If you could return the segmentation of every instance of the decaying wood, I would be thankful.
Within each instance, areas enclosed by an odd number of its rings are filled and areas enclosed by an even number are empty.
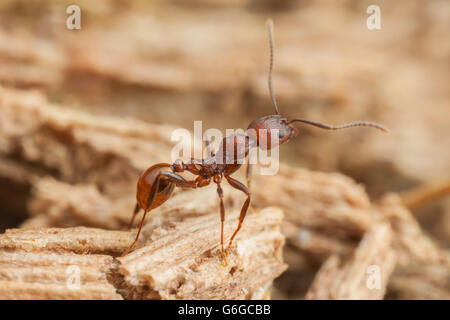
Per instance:
[[[404,299],[428,299],[432,298],[445,299],[450,295],[448,284],[448,270],[450,270],[450,256],[449,252],[438,247],[429,237],[424,234],[419,225],[410,212],[403,206],[401,198],[397,195],[391,194],[380,200],[378,206],[385,222],[369,229],[348,261],[343,263],[337,254],[332,255],[322,266],[306,296],[307,299],[382,299],[388,289],[389,296]],[[370,289],[367,282],[371,274],[368,269],[371,265],[378,268],[380,277],[380,286],[379,290]]]
[[[388,298],[393,299],[419,299],[450,300],[450,269],[447,265],[433,264],[416,264],[416,265],[397,268],[388,285]]]
[[[393,229],[395,236],[393,240],[393,245],[398,254],[398,260],[401,265],[405,265],[423,263],[437,264],[444,265],[450,268],[450,251],[441,248],[428,236],[423,232],[420,226],[408,209],[403,206],[401,198],[395,194],[389,194],[380,200],[379,205],[380,210]]]
[[[325,257],[333,253],[347,253],[352,249],[367,230],[380,219],[379,214],[373,209],[369,199],[363,187],[344,175],[323,173],[281,165],[278,173],[273,176],[264,176],[255,174],[254,180],[253,197],[255,205],[264,207],[271,203],[281,207],[285,213],[287,222],[284,226],[284,231],[290,243],[299,249],[318,256]]]
[[[404,269],[416,264],[430,268],[450,265],[449,253],[443,250],[425,233],[398,196],[388,195],[373,204],[363,187],[342,174],[316,172],[282,165],[275,176],[260,176],[255,169],[252,191],[252,206],[238,242],[249,249],[242,252],[232,251],[228,273],[221,273],[223,283],[211,283],[197,290],[192,289],[210,272],[217,273],[218,250],[219,228],[218,202],[215,187],[178,191],[164,205],[152,211],[147,219],[138,249],[125,258],[113,258],[115,271],[122,277],[113,284],[121,298],[267,298],[269,283],[285,269],[279,257],[282,239],[277,229],[282,220],[277,209],[261,209],[270,206],[278,206],[286,215],[281,229],[286,237],[290,252],[315,264],[325,263],[316,277],[307,298],[383,298],[386,288],[399,296],[404,296]],[[29,205],[31,217],[23,223],[23,232],[30,228],[73,227],[81,225],[112,230],[122,229],[127,225],[135,203],[136,178],[146,167],[156,162],[169,161],[172,142],[169,138],[172,127],[146,124],[139,121],[108,118],[61,109],[35,94],[1,88],[0,97],[0,177],[20,185],[30,185],[32,190]],[[245,198],[243,194],[225,185],[224,190],[227,215],[226,234],[230,234],[236,223],[236,215]],[[367,265],[379,265],[382,270],[382,289],[368,292],[365,283]],[[161,257],[166,257],[167,263],[179,266],[169,274],[160,266],[149,267],[152,261],[160,261]],[[416,283],[438,289],[437,296],[445,296],[445,290],[432,285],[432,278],[418,276]],[[292,264],[290,271],[294,273],[316,272],[304,263]],[[30,297],[37,292],[31,287],[30,291],[16,289],[17,297]],[[179,244],[185,255],[177,256],[173,251]],[[55,289],[55,297],[70,297]],[[396,261],[398,261],[396,272],[389,278]],[[100,293],[92,292],[85,296],[99,297]],[[195,247],[204,248],[196,253],[190,252]],[[187,230],[197,230],[185,237]],[[266,244],[260,247],[256,239]],[[22,248],[8,248],[9,252]],[[105,281],[105,292],[110,292]],[[263,261],[268,268],[261,268]],[[220,296],[221,292],[226,292],[227,296]]]
[[[337,255],[333,255],[323,264],[306,296],[306,299],[383,299],[389,278],[395,266],[396,260],[396,253],[391,247],[392,233],[389,224],[381,224],[376,226],[365,235],[350,259],[343,263]]]
[[[132,238],[132,233],[117,231],[110,231],[81,227],[76,228],[56,229],[40,229],[30,230],[12,229],[0,236],[0,299],[123,299],[109,279],[114,271],[117,264],[111,254],[117,254],[126,248]],[[80,282],[70,277],[79,275]]]
[[[277,209],[268,208],[249,215],[246,226],[239,236],[228,257],[228,266],[222,266],[219,241],[220,222],[215,212],[176,223],[168,221],[157,228],[144,230],[148,237],[141,237],[139,248],[124,257],[117,258],[131,243],[136,232],[112,231],[84,227],[66,228],[13,229],[0,236],[0,297],[11,299],[122,299],[256,299],[269,298],[271,283],[286,267],[282,261],[282,248],[285,240],[280,231],[282,212]],[[71,265],[79,269],[81,280],[79,289],[72,289],[68,284],[68,269]],[[228,235],[234,229],[239,212],[235,211],[229,214],[225,229]]]
[[[445,196],[446,195],[450,195],[450,180],[446,180],[448,181],[436,182],[432,184],[424,185],[419,187],[402,193],[401,196],[402,200],[406,207],[411,209],[425,205],[428,203]]]
[[[284,239],[280,232],[280,225],[282,218],[282,214],[280,210],[269,208],[256,213],[249,214],[245,222],[245,227],[238,236],[233,251],[227,258],[228,266],[224,268],[221,264],[219,243],[220,235],[220,226],[216,211],[211,215],[188,219],[177,224],[170,223],[164,228],[154,229],[146,246],[118,259],[121,263],[120,270],[125,276],[126,283],[141,287],[148,286],[164,299],[225,299],[260,299],[269,297],[268,290],[274,278],[287,268],[281,261],[282,249]],[[225,234],[230,235],[235,227],[239,211],[236,210],[226,215]]]
[[[97,117],[63,108],[50,104],[38,93],[29,92],[25,93],[15,90],[0,88],[0,157],[14,159],[17,165],[21,164],[28,166],[36,167],[42,172],[55,175],[59,179],[73,183],[80,181],[98,185],[104,193],[114,196],[120,195],[124,188],[123,184],[129,185],[150,163],[163,162],[170,156],[170,147],[173,143],[170,139],[171,133],[174,128],[170,126],[146,124],[138,121],[105,117]]]

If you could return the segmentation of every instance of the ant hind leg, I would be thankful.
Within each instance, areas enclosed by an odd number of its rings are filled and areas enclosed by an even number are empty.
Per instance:
[[[225,211],[223,199],[223,191],[221,187],[220,182],[218,183],[217,184],[217,191],[220,201],[220,208],[221,228],[221,253],[224,264],[222,265],[227,266],[226,253],[224,249],[224,240],[223,242],[224,234],[224,227],[225,215]]]
[[[136,203],[134,211],[131,219],[128,225],[128,226],[127,230],[131,229],[132,226],[135,218],[136,216],[139,212],[141,208],[140,207],[138,203]]]
[[[251,194],[248,188],[243,184],[237,180],[229,176],[225,175],[225,177],[230,185],[236,189],[237,189],[243,192],[247,195],[247,198],[242,207],[240,213],[238,225],[229,241],[229,243],[226,249],[226,252],[228,252],[232,244],[233,240],[241,228],[247,212],[250,202],[251,198]]]
[[[156,179],[154,184],[153,184],[149,194],[147,203],[146,207],[144,211],[144,214],[141,220],[137,234],[134,241],[122,255],[123,256],[127,255],[132,249],[136,244],[139,238],[140,233],[144,223],[145,218],[147,214],[150,210],[156,197],[157,192],[159,187],[161,176],[161,174],[159,174]]]

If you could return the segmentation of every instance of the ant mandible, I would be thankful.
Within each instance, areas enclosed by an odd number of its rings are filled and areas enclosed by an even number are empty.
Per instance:
[[[285,143],[299,133],[292,123],[300,122],[329,130],[335,130],[358,126],[372,127],[385,132],[389,132],[387,128],[377,123],[364,121],[335,126],[298,118],[289,120],[280,115],[272,85],[273,55],[274,44],[273,35],[273,22],[269,18],[267,22],[270,50],[270,64],[268,76],[268,87],[276,114],[263,117],[253,121],[248,127],[246,135],[236,134],[225,137],[222,141],[217,153],[200,160],[194,159],[184,162],[180,159],[176,160],[173,164],[161,163],[152,166],[145,171],[140,177],[137,184],[137,203],[129,225],[131,227],[138,212],[142,207],[144,211],[135,240],[123,254],[128,254],[137,242],[147,213],[153,209],[158,207],[168,200],[175,187],[186,188],[197,188],[204,187],[210,184],[211,180],[216,184],[220,205],[221,233],[221,255],[226,266],[226,256],[234,238],[241,228],[249,206],[251,197],[250,188],[251,165],[249,163],[246,170],[247,186],[230,176],[239,169],[252,148],[259,147],[268,150]],[[247,197],[241,209],[237,227],[231,237],[225,251],[224,248],[223,234],[225,214],[221,184],[223,177],[234,188],[244,193]],[[193,180],[187,180],[178,174],[186,170],[198,177]],[[274,132],[277,136],[271,137]]]

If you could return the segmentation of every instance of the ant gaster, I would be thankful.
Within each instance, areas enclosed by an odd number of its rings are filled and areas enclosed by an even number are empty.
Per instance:
[[[211,181],[216,184],[220,205],[221,233],[221,253],[225,266],[227,253],[245,218],[251,200],[250,186],[251,164],[247,168],[247,186],[230,176],[239,169],[252,148],[257,147],[269,150],[286,142],[299,133],[293,125],[297,121],[324,129],[335,130],[358,126],[363,126],[376,128],[384,132],[388,132],[387,128],[379,124],[371,122],[355,122],[338,126],[334,126],[303,119],[296,119],[288,120],[280,115],[272,85],[273,55],[273,22],[269,19],[267,23],[270,48],[270,64],[268,76],[268,86],[276,114],[263,117],[253,121],[248,127],[246,135],[235,134],[225,137],[222,141],[217,153],[200,160],[194,159],[184,162],[178,158],[173,164],[161,163],[151,166],[140,176],[137,186],[137,203],[129,227],[133,225],[134,218],[142,207],[144,211],[135,240],[123,254],[129,253],[136,243],[138,239],[147,213],[153,209],[161,205],[168,200],[175,187],[195,189],[209,185]],[[223,192],[221,185],[223,178],[233,187],[244,193],[247,197],[241,209],[237,227],[229,240],[227,248],[224,250],[224,237],[223,232],[225,216],[225,211],[223,199]],[[187,180],[178,174],[186,170],[198,177],[193,180]],[[273,139],[270,135],[274,133],[278,135]]]

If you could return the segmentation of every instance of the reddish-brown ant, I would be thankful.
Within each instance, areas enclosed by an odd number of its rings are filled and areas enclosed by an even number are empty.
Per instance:
[[[235,134],[225,137],[222,141],[217,153],[200,160],[192,159],[187,162],[178,159],[173,164],[163,163],[157,164],[149,168],[140,176],[137,186],[137,203],[129,226],[131,227],[135,217],[142,207],[144,211],[135,240],[122,255],[126,255],[134,246],[138,239],[146,216],[149,211],[163,204],[170,196],[175,186],[183,188],[199,188],[209,185],[211,180],[216,184],[220,205],[221,231],[221,252],[223,260],[226,265],[226,255],[245,218],[250,203],[251,195],[249,188],[230,176],[240,168],[243,162],[248,155],[251,148],[258,147],[269,150],[288,141],[299,133],[292,123],[301,122],[324,129],[335,130],[357,126],[364,126],[376,128],[388,133],[387,128],[379,124],[371,122],[356,122],[338,126],[334,126],[302,119],[296,119],[288,120],[280,115],[272,86],[273,52],[273,22],[268,19],[267,24],[269,33],[270,55],[270,65],[268,77],[268,86],[276,114],[263,117],[253,121],[248,127],[246,135]],[[228,243],[226,250],[224,250],[223,233],[225,214],[221,184],[223,177],[233,187],[243,192],[247,197],[241,209],[238,224]],[[177,173],[187,171],[197,176],[195,180],[186,180]],[[247,184],[250,185],[250,163],[247,170]],[[271,138],[271,134],[276,134],[275,139]]]

